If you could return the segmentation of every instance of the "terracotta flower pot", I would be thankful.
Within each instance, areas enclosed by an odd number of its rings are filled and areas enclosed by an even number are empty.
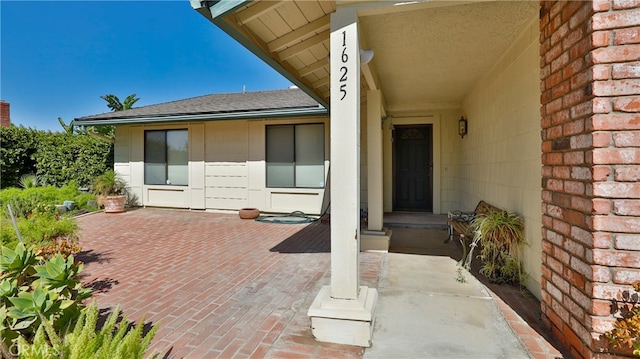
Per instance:
[[[256,208],[243,208],[239,210],[239,215],[241,219],[254,219],[258,217],[260,213],[260,211]]]
[[[117,213],[124,212],[126,196],[124,195],[117,195],[115,196],[102,196],[101,201],[105,209],[105,213]]]

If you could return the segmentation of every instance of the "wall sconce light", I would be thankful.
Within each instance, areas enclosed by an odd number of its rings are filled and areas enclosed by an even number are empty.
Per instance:
[[[458,122],[458,133],[461,137],[462,139],[467,133],[468,127],[468,120],[463,117],[462,116]]]
[[[368,64],[372,59],[374,55],[374,51],[369,49],[360,49],[360,60],[361,64]]]

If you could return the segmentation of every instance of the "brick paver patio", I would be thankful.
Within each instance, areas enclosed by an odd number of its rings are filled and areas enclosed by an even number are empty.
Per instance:
[[[137,321],[143,318],[150,323],[159,323],[159,328],[151,348],[167,358],[357,358],[362,357],[363,348],[317,342],[313,338],[306,312],[322,285],[328,284],[330,279],[329,225],[318,222],[311,224],[273,224],[239,219],[237,215],[147,208],[134,210],[119,214],[100,213],[78,218],[83,252],[79,257],[86,263],[82,281],[94,288],[94,296],[100,308],[106,311],[119,305],[128,319]],[[361,253],[361,284],[376,287],[384,255],[379,253]]]

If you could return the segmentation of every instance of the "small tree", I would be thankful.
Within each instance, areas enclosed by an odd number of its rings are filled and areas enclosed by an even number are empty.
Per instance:
[[[74,134],[74,128],[73,121],[69,121],[71,122],[67,125],[61,117],[58,117],[58,120],[60,124],[63,128],[65,133],[72,135]]]
[[[133,106],[139,99],[135,94],[128,95],[122,103],[119,98],[112,94],[108,94],[99,97],[107,102],[108,108],[115,112],[131,109]],[[93,136],[114,144],[115,132],[115,127],[111,125],[99,125],[97,126],[91,126],[86,129],[88,133]]]
[[[136,94],[131,94],[125,98],[124,102],[121,102],[118,97],[112,94],[108,94],[100,97],[108,102],[108,107],[114,112],[121,111],[133,108],[133,105],[140,99],[136,97]]]

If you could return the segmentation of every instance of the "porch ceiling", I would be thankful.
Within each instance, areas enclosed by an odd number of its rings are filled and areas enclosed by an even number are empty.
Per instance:
[[[500,58],[525,26],[538,17],[539,1],[435,1],[398,4],[388,1],[338,2],[338,6],[357,6],[361,29],[361,48],[375,50],[373,60],[367,65],[362,66],[362,89],[377,88],[382,90],[387,111],[392,113],[417,112],[446,108],[458,108],[464,96]],[[264,0],[247,3],[212,20],[222,28],[300,87],[324,104],[329,104],[330,85],[329,52],[330,14],[336,10],[336,2],[307,0],[291,1]]]

